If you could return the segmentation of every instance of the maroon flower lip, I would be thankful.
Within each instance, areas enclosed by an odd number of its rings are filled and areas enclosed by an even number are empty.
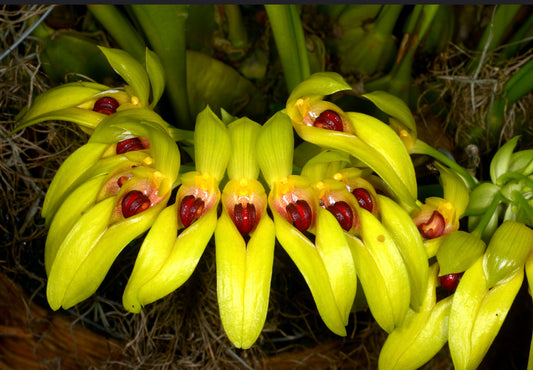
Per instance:
[[[179,209],[179,215],[182,223],[184,227],[188,227],[194,221],[200,217],[203,213],[205,209],[205,203],[203,199],[199,197],[195,197],[194,195],[186,195],[182,200]]]
[[[94,105],[93,110],[94,111],[108,115],[115,113],[120,104],[119,104],[117,100],[112,97],[102,97],[96,101]]]
[[[343,123],[341,118],[339,114],[334,111],[329,109],[322,112],[313,123],[314,127],[322,128],[335,131],[343,132]]]
[[[122,200],[122,213],[125,218],[129,218],[146,210],[150,207],[151,203],[149,198],[144,194],[140,191],[134,190],[127,193]]]
[[[310,228],[312,220],[312,210],[308,203],[304,200],[300,199],[295,202],[289,203],[285,208],[290,220],[293,224],[300,232],[304,232]]]
[[[136,137],[123,140],[117,143],[116,152],[116,154],[123,154],[127,152],[146,149],[145,147],[139,138]]]
[[[328,206],[327,210],[333,214],[341,226],[344,230],[348,231],[352,228],[354,217],[353,211],[350,206],[346,202],[342,201],[338,201],[333,204]]]
[[[357,188],[352,191],[352,192],[361,207],[368,211],[372,213],[374,207],[372,198],[370,194],[366,189],[362,188]]]
[[[254,205],[250,203],[246,203],[244,206],[243,203],[239,203],[234,206],[234,210],[232,219],[237,228],[242,235],[246,235],[255,229],[258,221],[256,210]]]
[[[434,211],[431,216],[429,220],[425,223],[421,223],[418,227],[419,230],[424,237],[428,239],[432,239],[441,236],[444,231],[446,224],[444,218],[438,211]]]

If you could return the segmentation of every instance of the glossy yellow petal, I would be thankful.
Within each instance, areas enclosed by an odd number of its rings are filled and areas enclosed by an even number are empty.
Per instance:
[[[289,97],[286,105],[287,113],[291,118],[293,120],[301,122],[303,118],[299,111],[296,103],[298,99],[303,98],[309,99],[310,103],[317,102],[323,99],[325,95],[330,95],[336,92],[353,89],[351,87],[340,74],[333,72],[319,72],[313,74],[294,88]]]
[[[449,296],[436,303],[436,296],[435,292],[437,279],[438,266],[435,264],[430,268],[427,289],[421,310],[417,313],[410,310],[406,317],[405,322],[388,336],[380,352],[379,359],[379,369],[417,369],[430,360],[446,343],[448,336],[448,318],[453,297]]]
[[[457,219],[460,219],[464,213],[469,203],[470,197],[470,192],[468,187],[461,176],[437,162],[435,162],[435,165],[439,171],[444,193],[443,197],[455,207]]]
[[[169,294],[180,287],[191,275],[196,267],[215,229],[217,221],[216,205],[206,213],[179,234],[168,257],[165,261],[161,268],[154,277],[141,286],[139,290],[138,297],[139,301],[143,306],[153,302]]]
[[[289,117],[280,110],[270,118],[263,126],[257,139],[257,159],[263,175],[265,179],[270,186],[276,181],[281,178],[289,176],[292,172],[292,166],[294,147],[293,129]]]
[[[493,235],[488,245],[485,257],[484,264],[485,273],[487,277],[487,283],[489,288],[499,283],[504,281],[516,273],[517,270],[522,269],[533,246],[533,230],[527,226],[521,223],[513,221],[504,221],[497,229]]]
[[[227,171],[229,179],[238,179],[242,178],[251,179],[256,179],[259,174],[259,166],[257,162],[256,151],[256,146],[257,138],[261,129],[261,125],[245,117],[234,121],[228,125],[228,130],[232,146],[232,151],[228,165]]]
[[[45,261],[45,268],[48,275],[54,259],[61,244],[72,228],[79,219],[94,203],[106,178],[105,176],[98,176],[86,182],[74,190],[65,200],[59,208],[50,226],[46,240],[44,257]]]
[[[101,156],[107,147],[106,144],[93,143],[95,144],[86,144],[79,148],[74,152],[65,160],[56,173],[47,191],[43,205],[42,216],[46,219],[46,223],[50,224],[55,213],[60,204],[71,190],[73,185],[77,179],[93,165]]]
[[[381,223],[378,219],[369,212],[361,208],[359,214],[361,225],[361,238],[380,271],[385,280],[385,294],[389,297],[392,310],[394,327],[400,326],[403,321],[409,307],[411,294],[409,280],[409,275],[405,263],[399,250],[391,234]],[[364,287],[364,283],[361,276],[361,281]],[[358,274],[360,270],[357,266]]]
[[[392,298],[387,286],[386,277],[381,270],[375,259],[362,241],[349,233],[346,237],[351,249],[358,277],[361,283],[368,306],[374,318],[380,327],[388,333],[392,332],[396,326],[395,321],[395,315],[393,307]]]
[[[147,48],[146,47],[145,52],[146,70],[149,78],[152,94],[152,99],[149,106],[153,109],[156,106],[164,91],[165,85],[165,78],[164,69],[162,65],[161,60],[158,55],[154,52]]]
[[[332,288],[329,280],[329,276],[321,257],[315,246],[298,230],[275,211],[272,211],[276,230],[276,236],[282,246],[287,252],[296,265],[303,276],[310,290],[316,304],[319,313],[327,327],[337,335],[345,336],[346,332],[342,315],[338,308]]]
[[[157,274],[169,256],[174,245],[178,231],[178,224],[177,219],[178,215],[177,204],[175,203],[163,210],[158,216],[145,238],[139,251],[131,274],[123,294],[122,300],[124,308],[131,312],[138,313],[141,309],[141,304],[139,300],[138,295],[140,288]]]
[[[303,124],[295,124],[294,127],[299,136],[303,139],[314,144],[327,148],[341,151],[349,154],[362,162],[376,172],[390,188],[390,191],[397,196],[402,205],[409,211],[417,209],[416,200],[412,194],[411,184],[406,184],[398,174],[397,169],[393,168],[384,155],[379,151],[370,146],[357,136],[350,134],[313,127],[307,126]],[[404,172],[400,167],[400,172]],[[412,165],[409,158],[410,166]],[[401,144],[404,150],[403,144]]]
[[[447,274],[464,272],[466,270],[485,252],[486,244],[477,234],[470,233],[460,230],[459,230],[443,236],[443,240],[436,254],[436,257],[440,267],[439,277]]]
[[[405,146],[397,134],[386,124],[376,118],[362,113],[352,112],[348,112],[347,115],[353,125],[355,133],[360,139],[380,153],[395,170],[402,181],[408,189],[413,198],[417,199],[417,186],[413,163]]]
[[[145,69],[139,62],[128,53],[122,49],[108,48],[101,46],[97,47],[103,52],[112,68],[122,77],[127,84],[131,86],[141,105],[145,107],[149,105],[148,100],[150,92],[150,81]]]
[[[89,297],[96,291],[104,279],[111,266],[120,253],[131,241],[140,236],[151,227],[157,216],[165,206],[168,196],[167,194],[167,198],[147,210],[136,215],[122,220],[108,227],[104,234],[98,239],[85,258],[78,260],[78,266],[66,291],[63,299],[62,308],[67,309]],[[51,269],[54,269],[55,261]]]
[[[316,231],[316,247],[320,255],[328,274],[331,286],[338,308],[343,320],[344,325],[348,324],[349,317],[356,293],[357,285],[357,279],[355,266],[350,248],[344,234],[344,232],[336,218],[328,211],[319,206],[318,211]]]
[[[390,233],[403,258],[409,277],[411,296],[411,305],[414,310],[418,311],[425,295],[428,276],[428,259],[421,235],[416,226],[407,212],[395,202],[391,199],[382,195],[378,195],[378,200],[381,210],[381,221],[383,225]]]
[[[225,210],[218,221],[215,233],[217,273],[217,294],[221,319],[227,336],[236,347],[245,349],[250,348],[257,339],[263,328],[267,313],[273,262],[275,239],[275,231],[273,222],[266,214],[262,217],[257,227],[252,233],[247,245]]]
[[[115,197],[110,197],[97,204],[84,214],[71,229],[63,241],[57,252],[56,256],[50,269],[47,285],[47,298],[51,308],[55,310],[59,309],[63,304],[65,295],[81,263],[87,256],[94,245],[107,229],[108,225],[109,217],[115,205],[116,200]]]
[[[203,173],[207,173],[214,177],[219,182],[224,175],[231,152],[231,147],[229,135],[226,127],[222,121],[214,114],[208,106],[198,114],[194,134],[194,143],[195,163],[197,171]]]

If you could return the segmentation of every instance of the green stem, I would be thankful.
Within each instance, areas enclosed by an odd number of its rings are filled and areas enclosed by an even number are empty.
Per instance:
[[[283,70],[288,91],[292,91],[298,84],[310,75],[310,70],[309,63],[303,30],[297,9],[297,5],[264,4],[270,22]]]
[[[431,146],[419,139],[417,139],[411,151],[411,154],[423,154],[428,155],[441,162],[446,165],[460,175],[466,182],[471,191],[476,185],[477,181],[466,169],[459,165],[459,164]]]
[[[374,24],[374,30],[378,33],[382,35],[386,38],[391,35],[401,11],[403,9],[403,5],[396,5],[388,4],[383,6],[383,7],[379,13],[376,20]]]
[[[246,31],[239,6],[240,5],[234,4],[225,4],[224,9],[227,19],[229,28],[228,37],[234,47],[241,48],[246,46],[247,42],[247,35]]]
[[[145,60],[145,43],[142,37],[123,13],[114,5],[106,4],[100,5],[86,5],[89,11],[106,30],[122,49],[126,51],[139,61],[144,64]]]
[[[172,104],[178,127],[186,129],[194,129],[194,122],[191,117],[188,99],[187,86],[186,57],[186,26],[189,5],[144,5],[132,4],[129,5],[139,22],[154,51],[160,58],[165,71],[166,85],[166,90]]]

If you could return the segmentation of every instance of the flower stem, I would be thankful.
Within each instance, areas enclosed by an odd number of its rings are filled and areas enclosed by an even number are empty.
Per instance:
[[[442,153],[421,140],[417,139],[411,151],[411,154],[423,154],[428,155],[441,162],[459,174],[466,182],[471,191],[476,185],[477,181],[466,169],[459,165],[459,164]]]

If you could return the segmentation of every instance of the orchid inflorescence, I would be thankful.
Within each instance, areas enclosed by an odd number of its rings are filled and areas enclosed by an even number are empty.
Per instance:
[[[127,83],[121,89],[85,82],[63,84],[42,94],[21,117],[20,129],[45,120],[59,119],[74,122],[91,135],[87,143],[76,150],[59,168],[46,194],[41,214],[50,228],[45,247],[48,301],[52,309],[68,309],[95,293],[117,256],[133,239],[144,238],[123,295],[123,308],[134,313],[178,289],[192,274],[213,235],[216,250],[217,292],[221,319],[228,338],[238,348],[249,348],[257,341],[266,320],[276,239],[304,277],[325,325],[333,332],[344,337],[360,281],[368,307],[377,323],[389,334],[379,357],[379,368],[415,368],[430,360],[448,342],[455,367],[467,370],[478,366],[502,324],[526,272],[531,285],[533,233],[532,189],[533,155],[530,150],[514,153],[515,138],[499,150],[491,167],[492,183],[479,183],[473,176],[417,138],[415,121],[407,106],[398,97],[379,91],[363,95],[388,116],[388,123],[360,112],[346,112],[325,97],[351,88],[339,74],[331,72],[315,73],[295,87],[288,98],[284,109],[275,113],[262,125],[245,117],[233,117],[223,110],[221,119],[208,106],[197,115],[194,133],[170,126],[153,110],[163,91],[163,71],[156,55],[147,49],[145,67],[121,50],[101,48],[113,68]],[[412,154],[426,154],[435,158],[444,194],[419,201]],[[194,158],[194,168],[182,165],[179,144]],[[460,230],[460,218],[468,217],[470,231]],[[304,154],[303,166],[294,166],[295,157]],[[449,293],[437,302],[437,290],[443,288]],[[294,131],[304,142],[295,148]]]

